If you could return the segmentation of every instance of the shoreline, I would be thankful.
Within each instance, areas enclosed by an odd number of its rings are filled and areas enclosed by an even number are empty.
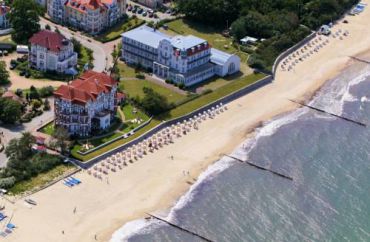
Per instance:
[[[301,63],[291,72],[284,72],[278,69],[274,82],[228,104],[228,110],[214,118],[201,123],[199,129],[175,140],[175,143],[164,147],[127,166],[122,170],[109,175],[109,180],[100,181],[90,176],[84,171],[75,176],[82,180],[82,184],[73,188],[67,188],[60,182],[32,196],[39,205],[31,208],[19,200],[14,205],[6,204],[6,214],[14,212],[13,223],[17,225],[17,229],[5,239],[9,241],[47,242],[52,241],[86,242],[95,240],[93,235],[97,235],[98,241],[109,241],[113,233],[127,222],[141,218],[146,217],[146,212],[168,211],[190,187],[187,181],[189,177],[183,177],[183,171],[189,171],[192,178],[197,178],[209,165],[213,164],[224,154],[229,154],[248,138],[253,137],[255,129],[277,116],[283,115],[297,109],[298,105],[291,102],[287,99],[307,99],[314,96],[325,83],[336,76],[354,62],[348,57],[370,52],[370,31],[367,27],[367,21],[370,16],[368,7],[364,12],[357,16],[349,16],[350,23],[346,25],[341,23],[333,28],[349,29],[350,35],[343,40],[334,39],[325,47],[313,56]],[[40,232],[34,229],[34,223],[43,228]],[[174,156],[174,160],[169,159],[170,154]],[[72,212],[77,207],[76,215]],[[370,0],[363,1],[369,4]]]

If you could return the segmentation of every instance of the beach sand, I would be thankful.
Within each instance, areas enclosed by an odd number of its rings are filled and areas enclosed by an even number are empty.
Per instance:
[[[109,241],[113,232],[121,227],[124,223],[134,219],[145,217],[147,212],[163,211],[171,207],[182,194],[186,192],[190,185],[186,182],[195,178],[211,164],[217,160],[225,153],[229,153],[244,141],[251,129],[263,121],[267,121],[277,115],[294,109],[298,107],[287,99],[307,99],[326,81],[335,76],[354,60],[348,57],[361,54],[366,57],[370,46],[370,29],[367,24],[370,17],[370,9],[368,8],[358,16],[347,16],[348,24],[340,24],[334,27],[349,31],[349,36],[341,40],[331,38],[329,44],[303,62],[298,64],[293,71],[288,72],[278,71],[274,82],[229,104],[227,111],[202,123],[198,131],[193,131],[179,139],[175,139],[174,143],[146,156],[142,159],[109,176],[109,180],[100,181],[82,172],[76,175],[83,183],[77,187],[69,188],[65,186],[60,182],[31,196],[33,200],[37,201],[38,205],[32,208],[20,200],[13,204],[6,203],[6,215],[14,214],[12,221],[18,228],[6,238],[7,241],[50,242],[66,241],[71,242],[82,242],[95,241],[93,236],[97,235],[98,241]],[[190,176],[183,176],[183,171],[190,171]],[[170,159],[171,154],[175,159]]]

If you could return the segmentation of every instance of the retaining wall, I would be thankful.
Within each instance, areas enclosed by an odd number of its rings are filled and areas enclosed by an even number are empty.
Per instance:
[[[296,44],[279,55],[276,59],[272,68],[272,73],[274,79],[276,74],[277,68],[282,60],[286,58],[289,55],[297,50],[314,38],[318,34],[315,32],[313,32],[305,38]]]
[[[176,123],[181,122],[205,111],[221,103],[226,104],[237,99],[266,85],[271,83],[273,79],[273,76],[268,76],[252,84],[238,90],[224,97],[219,99],[196,110],[186,115],[167,121],[165,121],[155,127],[144,134],[133,140],[129,142],[111,150],[86,162],[82,162],[78,160],[74,160],[72,161],[84,169],[87,169],[94,165],[100,161],[116,153],[124,150],[131,146],[135,145],[150,137],[159,131]]]

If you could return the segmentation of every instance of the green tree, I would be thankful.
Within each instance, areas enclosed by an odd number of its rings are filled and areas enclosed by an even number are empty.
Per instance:
[[[66,150],[70,136],[67,130],[64,128],[60,126],[58,126],[54,131],[52,135],[52,137],[55,139],[52,141],[52,145],[60,149],[61,153],[63,154]]]
[[[45,99],[44,103],[44,107],[43,110],[46,111],[50,110],[50,103],[48,99]]]
[[[0,120],[5,123],[9,124],[13,124],[20,120],[22,113],[22,105],[18,102],[11,99],[4,98],[0,98]]]
[[[39,94],[37,89],[32,85],[30,88],[29,100],[30,99],[40,99],[40,94]]]
[[[163,96],[156,92],[151,88],[144,87],[143,89],[144,93],[144,97],[140,102],[145,111],[152,115],[157,115],[166,111],[170,109],[171,105],[168,102],[167,97]]]
[[[32,35],[40,30],[39,19],[38,7],[36,2],[32,0],[14,0],[12,6],[12,10],[9,16],[11,25],[14,30],[12,33],[12,38],[15,42],[20,43],[26,44]]]
[[[0,85],[10,84],[8,83],[10,83],[9,78],[9,73],[6,68],[6,63],[4,61],[0,61]]]
[[[11,139],[9,143],[5,150],[5,153],[8,158],[16,159],[20,160],[24,160],[29,157],[32,153],[32,146],[36,141],[34,136],[29,132],[24,132],[23,134],[22,132],[22,137],[18,139]]]
[[[74,50],[78,55],[78,57],[81,57],[82,46],[81,42],[76,39],[77,38],[72,37],[71,41],[73,45],[74,49]]]
[[[42,105],[41,101],[40,101],[36,99],[34,100],[32,100],[31,105],[32,105],[32,109],[34,110],[38,110],[41,106]]]

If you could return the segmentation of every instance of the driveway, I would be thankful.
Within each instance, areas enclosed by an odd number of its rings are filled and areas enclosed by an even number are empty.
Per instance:
[[[0,133],[3,132],[4,136],[0,136],[2,143],[5,144],[5,148],[10,140],[14,138],[18,138],[22,136],[22,132],[26,132],[27,131],[33,133],[41,126],[46,123],[50,121],[54,118],[54,100],[53,98],[49,98],[51,108],[52,109],[48,111],[44,111],[42,115],[34,118],[31,122],[17,125],[1,125],[0,128]],[[4,151],[0,153],[0,167],[4,167],[6,165],[7,159],[5,153],[5,151]]]

